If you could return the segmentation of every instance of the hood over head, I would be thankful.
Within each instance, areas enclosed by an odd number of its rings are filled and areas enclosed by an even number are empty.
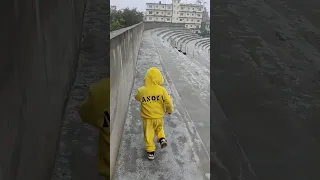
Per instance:
[[[151,67],[147,72],[144,79],[145,83],[145,86],[152,85],[162,85],[164,82],[164,80],[160,71],[160,70],[155,67]]]

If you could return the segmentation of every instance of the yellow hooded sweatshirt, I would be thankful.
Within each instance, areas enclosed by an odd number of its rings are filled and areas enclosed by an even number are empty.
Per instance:
[[[164,80],[158,68],[152,67],[147,72],[144,79],[145,85],[139,88],[137,93],[135,97],[136,100],[141,102],[141,117],[145,118],[146,119],[156,119],[163,118],[163,117],[165,113],[165,107],[167,113],[171,114],[173,110],[173,107],[172,100],[168,94],[165,88],[161,86],[164,82]]]
[[[85,99],[80,108],[80,115],[83,121],[99,129],[100,130],[99,137],[99,160],[98,165],[99,171],[101,175],[106,177],[107,180],[111,179],[110,178],[110,120],[110,113],[109,115],[110,107],[110,82],[107,78],[101,80],[90,87],[88,97]]]

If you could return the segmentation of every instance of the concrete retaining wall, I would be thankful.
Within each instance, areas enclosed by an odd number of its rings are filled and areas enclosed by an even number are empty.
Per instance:
[[[144,30],[146,30],[158,28],[165,27],[180,28],[185,28],[185,24],[177,23],[173,23],[157,22],[144,22]]]
[[[136,63],[141,41],[144,28],[144,23],[139,23],[139,24],[126,28],[111,32],[110,37],[110,65],[111,87],[110,105],[111,125],[111,140],[110,155],[111,159],[110,166],[111,175],[113,174],[114,168],[123,131],[125,119],[129,103],[129,98],[132,90],[135,72]]]
[[[51,178],[51,173],[54,163],[54,158],[58,142],[65,103],[67,99],[69,90],[73,82],[77,66],[78,56],[78,50],[84,9],[86,0],[50,0],[46,1],[40,0],[25,1],[21,0],[6,0],[2,2],[3,14],[1,20],[0,44],[1,46],[0,77],[0,120],[0,180],[47,180]]]

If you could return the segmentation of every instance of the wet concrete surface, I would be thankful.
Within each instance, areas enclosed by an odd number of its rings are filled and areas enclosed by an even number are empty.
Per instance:
[[[210,151],[210,134],[209,136],[210,128],[210,70],[209,57],[204,58],[198,55],[193,58],[191,56],[187,56],[180,52],[176,49],[169,45],[169,42],[163,41],[158,40],[163,37],[158,38],[156,34],[158,32],[154,30],[151,34],[153,38],[154,46],[157,48],[162,60],[164,66],[169,75],[171,80],[181,99],[183,106],[186,110],[190,116],[208,152]]]
[[[225,1],[213,1],[212,22],[214,22],[211,37],[212,41],[211,46],[211,87],[225,115],[215,116],[211,110],[211,125],[212,129],[211,134],[212,143],[218,156],[225,168],[218,179],[243,179],[282,180],[286,179],[295,180],[315,180],[320,179],[318,168],[320,164],[320,135],[319,131],[320,123],[320,29],[320,2],[316,1],[270,0],[248,0],[238,1],[229,0]]]
[[[173,48],[165,44],[152,33],[152,29],[144,32],[136,68],[137,66],[135,81],[128,111],[116,166],[116,170],[114,179],[118,180],[135,179],[147,180],[152,179],[188,179],[192,180],[197,179],[208,179],[210,166],[209,147],[209,100],[209,74],[202,71],[184,55]],[[175,110],[173,114],[164,116],[164,127],[168,142],[168,146],[164,149],[160,149],[159,144],[155,153],[155,160],[150,161],[146,158],[143,137],[142,120],[140,116],[140,104],[134,98],[137,88],[143,85],[143,80],[146,70],[153,66],[159,68],[165,78],[165,82],[164,86],[173,99]],[[181,61],[188,61],[182,65]],[[199,69],[190,69],[191,67],[197,68]]]

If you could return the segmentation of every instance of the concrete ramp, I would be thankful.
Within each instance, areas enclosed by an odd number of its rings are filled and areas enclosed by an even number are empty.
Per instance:
[[[210,178],[209,135],[209,104],[203,98],[210,92],[209,83],[209,74],[201,71],[196,72],[199,67],[193,66],[196,70],[186,69],[186,66],[178,66],[180,60],[190,64],[195,60],[190,59],[170,46],[161,43],[152,30],[144,31],[136,67],[136,71],[133,90],[131,94],[129,105],[115,169],[114,180],[130,180],[135,179],[144,180],[155,180],[160,179],[167,180],[205,180]],[[150,161],[146,158],[143,131],[143,123],[140,114],[140,104],[134,98],[137,88],[143,85],[143,80],[146,70],[153,66],[159,68],[165,78],[165,82],[164,86],[173,99],[175,110],[172,115],[164,117],[164,127],[168,142],[168,146],[164,149],[160,149],[159,143],[156,145],[155,160]],[[187,95],[198,100],[190,101],[188,106],[184,105]],[[188,71],[192,73],[198,73],[197,77],[193,74],[188,75],[183,72]],[[163,58],[177,64],[168,64]],[[194,108],[190,106],[192,103],[199,108]],[[199,90],[199,84],[203,84],[203,88]],[[202,130],[202,135],[199,135],[198,130]],[[200,112],[201,115],[195,115]],[[200,129],[207,127],[207,129]]]

